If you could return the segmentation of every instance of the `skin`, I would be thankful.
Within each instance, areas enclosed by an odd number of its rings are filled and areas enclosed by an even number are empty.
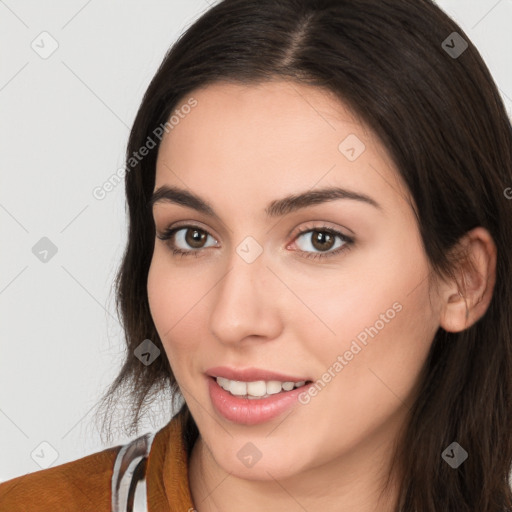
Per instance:
[[[284,81],[245,86],[217,82],[191,94],[199,104],[163,138],[158,155],[155,190],[164,185],[180,186],[200,196],[211,204],[221,220],[173,203],[157,203],[153,210],[157,235],[181,221],[193,223],[210,235],[196,246],[185,243],[183,235],[174,241],[180,249],[201,252],[198,256],[174,256],[168,242],[156,239],[147,283],[151,313],[175,375],[200,432],[189,462],[189,483],[196,511],[202,512],[261,511],[392,511],[396,498],[396,489],[378,501],[394,441],[413,403],[418,377],[438,327],[457,332],[471,325],[486,312],[494,284],[496,249],[487,231],[476,227],[464,240],[474,257],[476,271],[465,270],[466,296],[459,296],[457,283],[439,280],[434,292],[428,285],[429,268],[407,192],[385,148],[367,127],[360,123],[340,101],[321,89]],[[275,419],[256,426],[235,425],[219,415],[211,403],[204,371],[213,366],[254,367],[319,379],[365,328],[372,326],[397,302],[401,308],[307,405],[298,404]],[[356,200],[338,199],[307,207],[278,218],[268,219],[263,211],[270,201],[308,190],[337,185],[369,195],[382,206],[382,210]],[[321,229],[326,226],[354,238],[353,246],[335,256],[327,256],[344,242],[337,238],[323,250],[312,244],[313,231],[297,236],[299,228]],[[351,133],[365,143],[365,150],[352,162],[337,147]],[[256,239],[263,252],[249,264],[235,250],[248,235]],[[249,441],[263,454],[260,460],[249,469],[238,459],[237,452]],[[306,254],[328,254],[324,259],[307,259]]]

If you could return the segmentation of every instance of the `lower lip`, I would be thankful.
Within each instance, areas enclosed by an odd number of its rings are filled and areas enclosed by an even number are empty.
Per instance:
[[[252,399],[244,398],[235,396],[222,388],[213,377],[208,377],[209,393],[213,404],[217,411],[226,419],[237,424],[248,425],[253,425],[260,424],[275,418],[298,402],[298,396],[308,388],[311,384],[307,384],[298,388],[285,392],[277,393],[266,398]]]

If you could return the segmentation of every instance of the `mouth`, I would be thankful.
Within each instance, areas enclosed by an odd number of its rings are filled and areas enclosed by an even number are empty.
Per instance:
[[[223,389],[235,397],[253,400],[259,400],[268,398],[274,395],[283,394],[293,390],[307,386],[313,382],[310,380],[295,381],[263,380],[247,381],[233,380],[219,376],[208,376],[213,380]]]
[[[221,377],[209,376],[207,380],[211,403],[218,414],[226,420],[236,424],[250,426],[256,425],[275,419],[288,410],[299,405],[299,397],[310,386],[312,381],[236,381]]]

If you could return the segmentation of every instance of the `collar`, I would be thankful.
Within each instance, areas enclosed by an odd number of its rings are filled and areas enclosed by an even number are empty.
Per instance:
[[[156,433],[147,462],[146,475],[148,504],[148,512],[185,512],[194,510],[190,490],[188,476],[188,458],[186,453],[182,426],[179,415],[175,415],[168,424]]]

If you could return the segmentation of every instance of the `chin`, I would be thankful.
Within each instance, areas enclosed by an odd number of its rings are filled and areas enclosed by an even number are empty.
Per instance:
[[[227,473],[241,479],[255,481],[268,481],[286,479],[306,469],[306,464],[303,453],[288,439],[290,446],[286,446],[280,439],[268,440],[264,443],[257,440],[251,441],[249,436],[247,440],[228,437],[225,447],[218,443],[210,449],[218,465]]]

